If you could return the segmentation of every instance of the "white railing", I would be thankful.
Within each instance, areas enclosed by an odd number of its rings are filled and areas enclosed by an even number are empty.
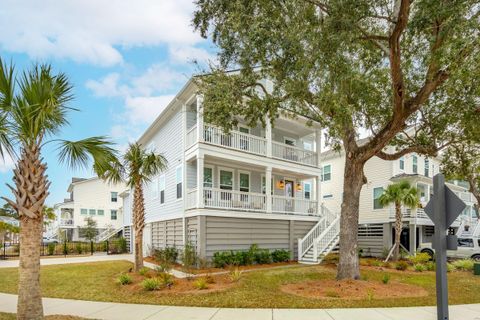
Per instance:
[[[97,236],[97,241],[99,242],[104,241],[109,239],[123,230],[123,226],[116,229],[108,228],[101,233]]]
[[[325,255],[329,253],[334,247],[334,243],[331,243],[339,236],[340,228],[340,216],[337,216],[325,229],[319,237],[315,239],[313,246],[313,256],[316,260],[321,253]]]
[[[195,125],[187,131],[186,138],[186,147],[187,149],[193,145],[197,142],[197,126]]]
[[[65,219],[64,218],[60,219],[60,225],[63,226],[73,226],[74,224],[74,220],[70,218],[69,219]]]
[[[266,155],[266,139],[253,135],[244,133],[237,131],[232,130],[227,134],[220,128],[209,125],[205,125],[203,130],[205,142],[229,148],[243,151],[256,154],[262,155]]]
[[[304,164],[312,166],[317,166],[317,157],[316,152],[296,147],[273,141],[272,144],[272,157],[290,161]]]
[[[191,189],[187,191],[186,205],[187,209],[195,208],[197,204],[197,189]]]
[[[266,212],[266,198],[265,194],[244,192],[233,190],[229,190],[210,188],[204,188],[204,203],[205,207],[227,209],[238,210],[255,211]]]
[[[300,260],[305,254],[314,244],[316,240],[321,236],[323,232],[337,220],[337,218],[339,222],[339,215],[334,214],[329,210],[323,206],[321,208],[321,218],[317,224],[302,238],[298,240],[298,259]]]
[[[317,214],[317,201],[280,196],[272,196],[272,212],[279,213],[288,213],[299,214],[312,215]]]

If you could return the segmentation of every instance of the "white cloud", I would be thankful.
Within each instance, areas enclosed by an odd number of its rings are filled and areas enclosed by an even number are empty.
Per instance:
[[[134,124],[151,123],[165,108],[168,104],[174,97],[174,95],[164,95],[160,96],[145,97],[143,96],[137,97],[127,97],[126,102],[126,115],[129,121]]]
[[[9,154],[4,154],[4,158],[2,159],[0,159],[0,173],[5,173],[10,171],[14,168],[15,164],[15,163]]]
[[[211,61],[215,60],[215,56],[211,54],[205,49],[192,46],[173,46],[169,48],[169,52],[170,58],[172,62],[179,63],[188,63],[193,61],[204,62]]]
[[[199,54],[202,50],[193,47],[204,40],[192,30],[191,22],[194,5],[191,0],[142,0],[132,1],[114,0],[108,1],[86,0],[59,1],[49,0],[39,1],[17,0],[2,1],[0,13],[0,47],[11,52],[24,52],[34,58],[54,57],[71,59],[77,62],[84,62],[106,66],[115,65],[123,61],[119,48],[166,45],[174,51],[184,52],[195,48]],[[182,52],[180,61],[184,61],[184,54]]]

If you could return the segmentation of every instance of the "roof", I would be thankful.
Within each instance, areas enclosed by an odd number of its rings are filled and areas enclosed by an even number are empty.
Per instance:
[[[0,221],[11,225],[18,226],[20,222],[19,221],[19,220],[13,217],[7,216],[0,216]]]
[[[84,178],[72,177],[72,181],[69,186],[67,190],[67,192],[72,192],[73,190],[73,186],[78,184],[95,180],[99,179],[98,177]]]

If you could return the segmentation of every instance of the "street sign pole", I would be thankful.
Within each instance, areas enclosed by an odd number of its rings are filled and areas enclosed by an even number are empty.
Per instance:
[[[457,250],[457,240],[455,235],[447,235],[447,230],[450,226],[465,208],[465,203],[454,194],[449,188],[445,186],[445,179],[442,174],[438,174],[433,177],[434,191],[432,198],[424,209],[425,212],[434,223],[433,247],[435,251],[436,267],[436,285],[437,307],[437,320],[449,320],[448,305],[447,265],[447,250]]]
[[[433,209],[435,216],[439,218],[434,221],[435,226],[434,231],[433,242],[435,251],[436,267],[436,284],[437,306],[437,320],[449,320],[448,303],[448,288],[447,277],[446,232],[447,227],[445,224],[446,220],[441,218],[446,216],[445,205],[445,183],[443,175],[437,175],[433,177],[434,191],[434,198]]]

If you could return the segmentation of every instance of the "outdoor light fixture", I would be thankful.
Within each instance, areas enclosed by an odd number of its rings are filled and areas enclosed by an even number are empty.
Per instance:
[[[296,191],[302,191],[302,187],[301,183],[297,182],[296,185],[296,189],[295,187]]]
[[[285,184],[284,180],[279,180],[277,183],[277,189],[283,190],[285,186]]]

